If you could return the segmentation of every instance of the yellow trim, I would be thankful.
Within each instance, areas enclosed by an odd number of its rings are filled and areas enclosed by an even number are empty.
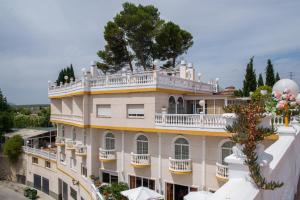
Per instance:
[[[193,92],[181,90],[173,89],[155,88],[140,88],[136,89],[127,89],[109,90],[91,91],[85,91],[75,92],[63,95],[53,96],[48,97],[51,99],[57,99],[61,98],[75,96],[88,94],[86,95],[108,94],[115,94],[134,93],[155,92],[166,93],[179,94],[196,95],[203,94],[207,94],[205,93],[197,92]]]
[[[72,123],[59,120],[51,120],[51,122],[55,123],[59,123],[67,125],[70,125],[82,128],[87,128],[104,129],[115,130],[124,131],[141,132],[158,133],[156,132],[162,133],[177,134],[181,134],[196,135],[203,136],[222,137],[231,137],[232,134],[228,132],[216,132],[206,131],[198,130],[200,131],[194,130],[185,130],[171,129],[151,128],[128,127],[109,126],[89,125],[85,125]],[[272,135],[265,138],[268,140],[278,140],[279,136],[277,135]]]
[[[193,173],[191,172],[193,171],[183,172],[178,171],[174,171],[170,169],[169,170],[170,172],[174,174],[181,175],[185,175]]]
[[[99,158],[99,161],[105,163],[112,162],[116,160],[117,159],[103,159]]]
[[[65,146],[65,143],[55,143],[56,146]]]
[[[228,178],[227,178],[216,175],[217,180],[222,182],[226,182],[230,179]]]
[[[131,165],[135,168],[145,168],[150,166],[150,164],[135,164],[131,163]]]
[[[73,180],[76,180],[74,177],[67,172],[57,166],[57,169],[69,177]],[[90,199],[92,199],[92,195],[86,187],[78,180],[79,185],[83,188],[90,197]]]

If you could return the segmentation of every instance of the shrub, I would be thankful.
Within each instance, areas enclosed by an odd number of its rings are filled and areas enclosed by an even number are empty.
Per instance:
[[[272,88],[268,86],[264,85],[266,86],[261,86],[256,89],[251,96],[251,99],[254,101],[258,101],[256,102],[263,101],[264,101],[270,98],[272,93]],[[262,90],[266,90],[267,92],[267,94],[266,95],[262,95],[261,92]]]
[[[128,185],[125,183],[119,182],[121,183],[113,183],[109,185],[104,186],[100,188],[100,192],[104,195],[107,200],[110,196],[115,200],[126,200],[127,198],[121,195],[121,192],[129,189]]]
[[[6,141],[4,145],[4,154],[8,156],[8,158],[11,162],[15,162],[17,161],[19,157],[22,152],[23,140],[20,135],[15,135]]]

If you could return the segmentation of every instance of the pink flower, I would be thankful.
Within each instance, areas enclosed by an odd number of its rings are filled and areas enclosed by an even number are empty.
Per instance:
[[[296,98],[295,95],[291,94],[289,98],[290,101],[295,101]]]
[[[276,91],[274,93],[274,97],[279,100],[281,98],[282,94],[280,92]]]
[[[287,94],[290,93],[290,89],[286,88],[283,93]]]

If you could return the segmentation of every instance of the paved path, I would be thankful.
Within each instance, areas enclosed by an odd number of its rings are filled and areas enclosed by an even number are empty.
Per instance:
[[[2,185],[0,185],[0,199],[3,200],[26,200],[26,198],[21,194],[9,188]]]

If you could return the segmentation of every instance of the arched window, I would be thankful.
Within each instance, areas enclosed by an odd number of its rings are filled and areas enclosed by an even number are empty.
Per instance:
[[[177,101],[177,113],[179,114],[183,114],[184,112],[184,101],[182,97],[179,97]]]
[[[77,140],[76,139],[76,129],[77,128],[73,127],[72,136],[73,141]]]
[[[226,141],[228,142],[224,142],[221,147],[221,155],[222,163],[223,165],[227,165],[227,164],[224,160],[226,157],[232,154],[232,148],[234,145],[235,144],[231,141]]]
[[[108,150],[115,150],[115,138],[113,134],[111,133],[107,133],[105,137],[105,149]]]
[[[65,129],[63,125],[62,124],[61,130],[63,139],[65,136]]]
[[[168,113],[172,114],[176,113],[176,101],[174,97],[172,95],[170,98],[169,96],[168,107]]]
[[[174,146],[175,150],[175,159],[189,159],[189,144],[187,140],[183,138],[179,138],[174,142],[175,148]]]
[[[148,138],[146,136],[142,135],[140,135],[139,137],[138,135],[136,142],[137,140],[137,154],[148,154]]]

